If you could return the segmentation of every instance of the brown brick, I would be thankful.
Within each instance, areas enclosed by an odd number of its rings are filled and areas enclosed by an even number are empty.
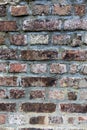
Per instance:
[[[44,100],[45,96],[45,91],[37,90],[35,91],[31,91],[30,94],[30,99],[43,98]]]
[[[56,78],[46,77],[23,77],[21,80],[21,85],[24,87],[34,87],[38,86],[43,87],[55,86],[56,84]]]
[[[6,98],[6,91],[4,89],[0,89],[0,99],[2,99]]]
[[[21,46],[27,45],[27,36],[22,34],[13,34],[15,35],[10,35],[10,41],[12,45]]]
[[[12,49],[0,49],[0,59],[4,59],[9,60],[17,59],[17,51]]]
[[[53,73],[60,73],[58,74],[66,73],[67,72],[66,65],[64,64],[52,63],[50,67],[50,72]]]
[[[0,72],[6,72],[6,70],[7,64],[5,63],[0,63]]]
[[[35,15],[44,15],[42,14],[47,15],[51,12],[48,11],[50,11],[50,7],[47,5],[33,5],[32,10],[32,14]]]
[[[44,124],[45,122],[45,116],[39,116],[37,117],[31,117],[30,120],[30,124]]]
[[[27,70],[27,65],[26,64],[16,63],[10,63],[9,73],[10,72],[26,72]]]
[[[67,45],[71,43],[71,36],[67,34],[62,34],[64,35],[58,34],[60,35],[56,34],[58,35],[53,35],[52,38],[52,43],[56,45],[58,44],[59,45]]]
[[[71,100],[76,100],[77,98],[77,93],[75,92],[68,92],[68,99]]]
[[[58,59],[58,52],[55,50],[22,50],[21,53],[21,59],[24,60],[47,60]]]
[[[75,14],[77,15],[81,15],[79,16],[85,15],[85,5],[77,5],[73,6],[75,7]]]
[[[11,89],[10,92],[10,98],[15,99],[17,99],[25,97],[25,91],[23,90]]]
[[[47,19],[41,20],[43,19],[37,19],[35,20],[25,20],[23,23],[23,30],[26,31],[50,31],[57,30],[61,30],[62,22],[61,20],[55,19],[53,20],[52,18],[51,20]]]
[[[16,6],[11,6],[11,15],[15,16],[19,16],[28,15],[28,7],[26,6],[22,6],[18,5]]]
[[[11,87],[15,86],[18,86],[17,81],[17,77],[13,77],[12,76],[8,77],[0,77],[0,86],[13,86]]]
[[[70,67],[70,73],[74,74],[78,72],[79,69],[78,68],[79,65],[77,64],[71,64]]]
[[[14,103],[0,103],[0,111],[13,112],[16,110],[16,104]]]
[[[6,120],[6,117],[8,117],[4,114],[0,114],[0,125],[3,124],[5,124]]]
[[[71,14],[72,6],[70,5],[62,5],[54,4],[52,14],[61,15],[70,15]]]
[[[47,65],[45,64],[31,64],[30,68],[31,70],[31,72],[36,73],[46,73],[47,69]]]
[[[64,30],[77,30],[75,29],[80,30],[87,30],[87,19],[81,19],[77,18],[79,19],[75,18],[77,19],[71,19],[65,20],[64,25]]]
[[[17,26],[16,21],[0,21],[0,31],[7,31],[5,32],[10,31],[17,31],[18,27]]]
[[[65,60],[71,60],[84,61],[87,59],[87,51],[85,50],[65,50],[62,54],[62,58]]]
[[[0,5],[0,17],[5,16],[6,16],[6,6],[4,5]]]
[[[46,113],[50,113],[55,112],[56,106],[54,103],[23,103],[21,106],[21,110],[25,112],[34,112],[41,113],[39,112]]]
[[[72,103],[74,104],[60,104],[60,110],[63,112],[76,113],[87,113],[87,105],[85,104],[78,104]]]

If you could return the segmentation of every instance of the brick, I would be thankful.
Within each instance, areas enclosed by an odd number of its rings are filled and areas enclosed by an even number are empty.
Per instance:
[[[0,114],[0,125],[3,124],[7,123],[6,122],[6,117],[8,117],[4,114]]]
[[[71,19],[65,20],[64,25],[64,30],[77,30],[75,29],[82,30],[87,30],[87,19],[81,19],[77,18],[79,19],[75,18],[77,19]]]
[[[34,112],[41,113],[39,112],[46,113],[50,113],[55,112],[56,106],[54,103],[25,103],[21,104],[21,110],[25,112]]]
[[[27,70],[27,65],[26,64],[16,63],[10,63],[9,70],[9,72],[17,72],[15,73],[20,72],[26,72]]]
[[[30,124],[45,124],[45,116],[40,116],[36,117],[31,117],[30,120]]]
[[[31,34],[30,37],[30,44],[33,45],[42,44],[40,45],[44,44],[48,44],[49,40],[49,36],[46,34],[41,35],[43,34]]]
[[[65,92],[61,90],[55,90],[57,89],[53,90],[50,90],[49,93],[49,98],[51,99],[64,100],[65,98]]]
[[[28,15],[28,7],[24,5],[25,6],[16,5],[18,6],[11,6],[11,15],[14,16],[19,16]]]
[[[85,78],[83,78],[79,80],[79,88],[86,88],[87,86],[87,79]]]
[[[71,44],[72,47],[78,47],[82,45],[83,43],[82,38],[82,34],[76,34],[73,38]]]
[[[5,63],[0,63],[0,72],[6,72],[6,70],[7,64]]]
[[[0,59],[11,60],[17,59],[18,55],[17,57],[17,51],[12,49],[0,49]]]
[[[62,34],[64,35],[60,34],[56,34],[58,35],[53,35],[52,38],[52,43],[56,45],[66,45],[71,44],[71,36],[67,34]]]
[[[43,87],[55,86],[56,84],[56,78],[46,77],[22,77],[21,80],[21,85],[24,87],[34,87],[38,86]]]
[[[87,56],[86,54],[87,52],[86,50],[65,50],[62,54],[62,59],[67,60],[71,60],[84,61],[86,60]]]
[[[6,36],[5,33],[1,32],[0,33],[0,45],[4,45],[5,43]]]
[[[87,44],[87,33],[84,33],[83,38],[83,42],[86,46]]]
[[[78,122],[81,123],[87,123],[87,116],[82,116],[78,117]]]
[[[12,45],[20,46],[24,46],[27,45],[27,35],[19,34],[13,34],[15,35],[10,35],[10,41]]]
[[[43,128],[45,129],[41,128],[22,128],[18,130],[52,130],[54,129],[50,129],[48,128],[49,129],[45,128],[47,129]]]
[[[34,20],[32,19],[30,20],[25,20],[23,23],[23,30],[26,31],[50,31],[61,30],[62,22],[61,20],[53,19],[47,19],[41,20],[43,19],[38,19]]]
[[[75,10],[75,14],[81,16],[85,15],[85,9],[86,11],[85,5],[74,5]]]
[[[80,96],[79,97],[80,100],[87,100],[87,90],[81,90],[79,93]]]
[[[29,119],[28,119],[27,115],[22,114],[18,113],[13,113],[15,114],[9,114],[8,121],[10,125],[24,125],[29,123]]]
[[[2,99],[6,98],[6,91],[2,89],[0,89],[0,99]]]
[[[72,6],[70,5],[66,5],[54,4],[52,12],[52,14],[58,15],[62,16],[60,15],[70,15],[71,14]]]
[[[44,99],[45,97],[45,91],[37,90],[35,91],[31,91],[30,94],[30,99],[38,99],[36,98],[40,99],[38,98]]]
[[[58,52],[55,50],[22,50],[21,53],[21,59],[24,60],[32,60],[30,61],[37,60],[47,60],[58,59]]]
[[[50,71],[51,73],[55,73],[62,74],[67,72],[66,65],[64,64],[52,63],[50,67]]]
[[[79,69],[78,68],[79,65],[77,64],[71,64],[70,67],[70,73],[73,74],[77,73]]]
[[[71,104],[60,104],[60,109],[62,112],[75,113],[87,113],[87,105],[85,104],[77,104],[73,103]]]
[[[16,21],[0,21],[0,31],[5,31],[6,32],[13,31],[17,31],[18,28],[17,25]]]
[[[16,104],[14,103],[0,103],[0,111],[13,112],[16,110]]]
[[[32,10],[32,15],[46,15],[50,14],[50,6],[46,5],[42,5],[38,4],[40,5],[33,5]]]
[[[63,118],[59,116],[49,116],[48,119],[49,124],[63,124]]]
[[[6,16],[6,6],[2,5],[0,5],[0,17],[5,16]]]
[[[81,67],[81,73],[83,74],[87,74],[87,64],[83,64]]]
[[[17,81],[17,77],[13,76],[14,77],[11,76],[9,77],[0,77],[0,86],[10,86],[8,87],[13,86],[11,87],[15,86],[18,86]]]
[[[68,120],[69,125],[70,124],[74,124],[75,119],[73,118],[75,117],[69,117]]]
[[[16,130],[14,128],[10,127],[5,127],[1,126],[0,129],[1,130]]]
[[[77,98],[77,93],[75,92],[68,92],[68,100],[76,100]]]
[[[25,96],[25,91],[23,90],[11,89],[10,92],[10,98],[15,99],[24,98]]]
[[[31,72],[36,73],[46,73],[47,69],[47,64],[31,64],[30,68],[31,70]]]

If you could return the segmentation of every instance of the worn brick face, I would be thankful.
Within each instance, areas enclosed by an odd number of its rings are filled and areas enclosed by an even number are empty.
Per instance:
[[[10,97],[14,99],[16,99],[23,98],[25,95],[25,91],[23,90],[19,90],[11,89],[10,92]]]
[[[6,16],[6,6],[2,5],[0,5],[0,17],[5,16]]]
[[[41,98],[44,99],[45,97],[45,91],[37,90],[35,91],[31,91],[30,94],[30,99],[34,99],[39,98],[37,99]]]
[[[75,5],[75,14],[77,15],[81,15],[79,16],[85,15],[85,5]]]
[[[1,111],[14,112],[16,109],[16,104],[14,103],[0,103],[0,111]]]
[[[45,117],[43,116],[37,116],[39,117],[34,117],[30,118],[30,124],[44,124],[45,122]]]

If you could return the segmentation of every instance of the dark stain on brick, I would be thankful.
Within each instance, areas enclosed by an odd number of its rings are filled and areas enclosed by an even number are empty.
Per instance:
[[[45,116],[37,116],[39,117],[34,117],[30,118],[30,124],[44,124]]]

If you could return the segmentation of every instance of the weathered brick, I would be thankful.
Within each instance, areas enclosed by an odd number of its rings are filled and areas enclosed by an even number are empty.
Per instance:
[[[0,31],[6,31],[4,32],[13,31],[17,31],[18,28],[17,25],[16,21],[0,21]]]
[[[13,112],[16,110],[16,103],[0,103],[0,111]]]
[[[86,88],[87,86],[87,78],[83,78],[79,80],[79,88]]]
[[[85,15],[85,8],[86,10],[85,5],[76,5],[74,6],[75,8],[75,14],[78,15],[82,16]]]
[[[54,4],[52,12],[52,14],[61,15],[70,15],[71,14],[72,6],[70,5],[66,5]]]
[[[12,45],[21,46],[27,45],[27,36],[22,34],[13,34],[15,35],[10,35],[10,41]]]
[[[38,86],[43,87],[55,86],[56,84],[56,78],[46,77],[22,77],[21,80],[21,85],[24,87],[34,87]]]
[[[87,51],[87,50],[65,50],[62,54],[62,59],[67,60],[71,60],[84,61],[87,59],[87,53],[86,55]]]
[[[34,112],[41,113],[39,112],[46,113],[50,113],[55,112],[56,106],[54,103],[25,103],[21,104],[21,110],[25,112]]]
[[[4,59],[9,60],[17,59],[18,55],[17,57],[17,51],[12,49],[0,49],[0,59]]]
[[[32,10],[32,15],[46,15],[50,14],[50,6],[48,5],[42,5],[38,4],[40,5],[33,5]]]
[[[36,73],[46,73],[47,69],[47,64],[31,64],[30,68],[31,70],[31,72]]]
[[[81,90],[79,93],[79,99],[82,100],[87,100],[87,90]]]
[[[11,89],[10,92],[10,98],[15,99],[17,99],[25,97],[25,91],[23,90]]]
[[[45,124],[45,116],[40,116],[36,117],[31,117],[30,120],[30,124]]]
[[[4,32],[0,32],[0,45],[4,45],[5,44],[6,34]]]
[[[83,30],[87,30],[87,19],[81,19],[77,18],[79,19],[75,18],[77,19],[71,19],[65,20],[64,25],[64,30],[77,30],[75,29]]]
[[[73,74],[77,73],[79,69],[78,68],[79,65],[77,64],[71,64],[70,67],[70,71],[69,72]]]
[[[2,5],[0,5],[0,17],[5,16],[6,16],[6,6]]]
[[[27,65],[26,64],[16,63],[10,63],[9,72],[26,72],[27,70]]]
[[[31,91],[30,94],[30,99],[42,98],[43,100],[45,97],[45,91],[37,90],[35,91]]]
[[[7,123],[6,122],[6,117],[8,117],[4,114],[0,114],[0,125],[3,124]]]
[[[58,52],[55,50],[22,50],[21,53],[21,59],[24,60],[32,60],[30,61],[35,60],[47,60],[58,59]]]
[[[32,20],[34,19],[30,20],[25,20],[23,23],[23,30],[26,31],[50,31],[57,30],[61,30],[62,22],[61,20],[55,19],[43,19],[45,20],[40,19]]]
[[[0,89],[0,99],[2,99],[6,98],[6,91],[4,89]]]
[[[76,36],[75,34],[72,40],[71,45],[73,47],[78,47],[82,45],[83,45],[82,36],[82,34],[76,34]]]
[[[87,45],[87,33],[85,32],[83,36],[83,43]]]
[[[49,116],[48,119],[49,124],[63,124],[63,118],[59,116]]]
[[[53,73],[60,73],[58,74],[66,73],[67,72],[66,65],[64,64],[52,63],[50,67],[50,72]]]
[[[87,123],[87,116],[82,116],[78,117],[78,122],[81,123]]]
[[[12,77],[12,76],[8,77],[0,77],[0,86],[18,86],[17,81],[17,77],[15,76]]]
[[[71,36],[67,34],[62,34],[64,35],[60,34],[56,34],[58,35],[53,35],[52,38],[52,43],[56,45],[58,44],[59,45],[67,45],[71,43]]]
[[[74,104],[60,104],[60,110],[63,112],[76,113],[87,113],[87,105],[85,104],[78,104],[72,103]]]
[[[75,117],[69,117],[68,120],[69,125],[70,124],[74,124],[75,119],[73,118]]]
[[[19,16],[28,15],[28,7],[24,5],[25,6],[21,5],[23,6],[18,5],[16,6],[11,6],[11,15],[14,16]]]
[[[87,74],[87,64],[83,64],[81,67],[81,73],[86,74]]]
[[[76,100],[77,98],[77,93],[75,92],[68,92],[68,99],[71,100]]]
[[[7,64],[5,63],[0,63],[0,72],[6,72],[6,70]]]
[[[34,45],[37,44],[35,45],[40,44],[48,44],[49,40],[49,36],[46,34],[31,34],[30,37],[30,44],[32,45]]]
[[[49,98],[51,99],[64,100],[65,98],[65,92],[61,90],[55,90],[57,89],[53,90],[50,90],[49,93]]]

